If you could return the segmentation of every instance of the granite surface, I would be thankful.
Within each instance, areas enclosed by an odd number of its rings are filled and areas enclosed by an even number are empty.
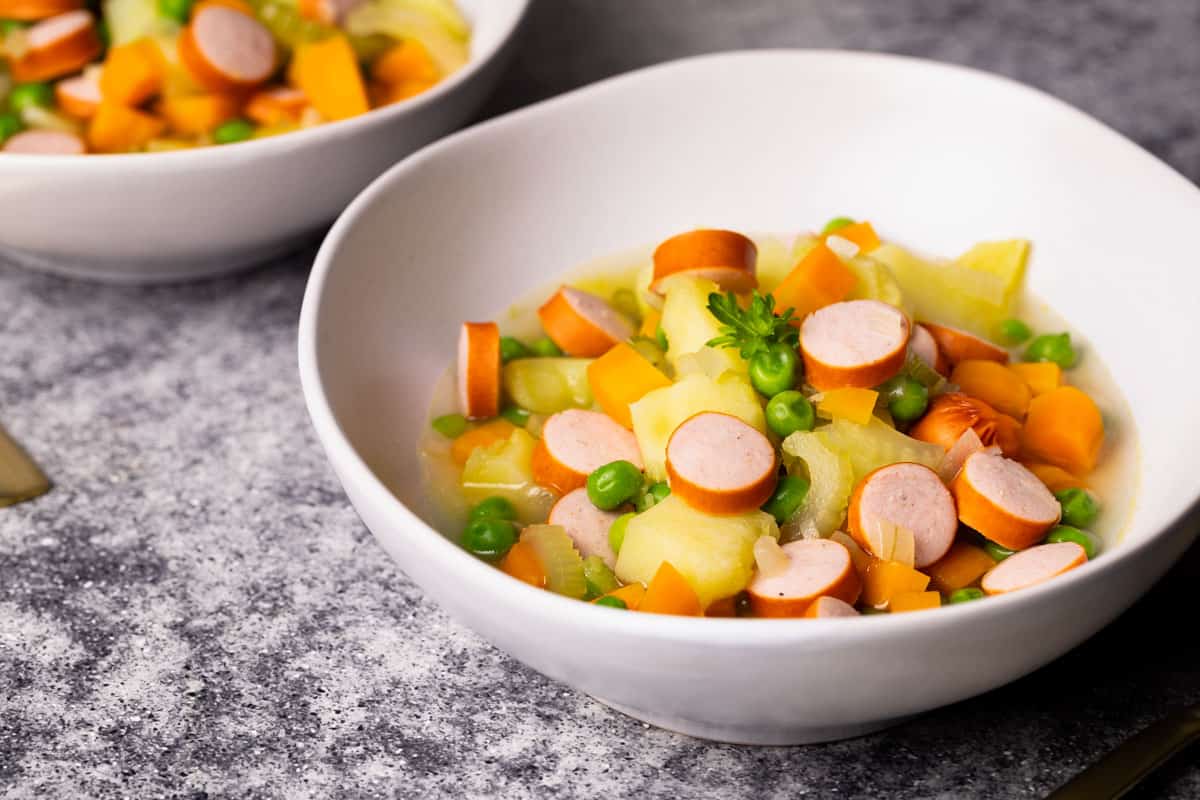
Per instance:
[[[0,419],[45,465],[58,487],[39,501],[0,511],[0,797],[708,797],[1039,797],[1129,734],[1174,708],[1200,701],[1200,643],[1190,634],[1200,550],[1195,550],[1145,600],[1079,650],[1013,685],[863,739],[807,748],[765,749],[712,744],[645,727],[521,666],[443,616],[387,559],[350,509],[314,440],[299,392],[294,351],[297,314],[312,252],[301,252],[239,277],[179,287],[107,289],[0,267]],[[1056,93],[1119,128],[1195,180],[1200,177],[1196,98],[1200,71],[1200,6],[1193,0],[1070,2],[667,0],[543,0],[531,17],[523,50],[487,111],[494,114],[633,67],[693,53],[741,47],[853,47],[917,54],[999,71]],[[1193,751],[1138,793],[1142,797],[1200,797]]]

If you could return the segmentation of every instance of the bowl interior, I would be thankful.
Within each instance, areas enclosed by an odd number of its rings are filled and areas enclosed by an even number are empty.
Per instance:
[[[1124,138],[1058,101],[1014,83],[972,71],[897,57],[831,52],[760,52],[701,58],[657,67],[600,84],[467,131],[426,149],[377,181],[340,220],[319,256],[303,323],[315,346],[315,368],[336,422],[355,452],[400,501],[428,520],[413,444],[425,426],[431,388],[453,357],[460,321],[495,318],[511,301],[580,263],[652,242],[691,226],[716,226],[753,231],[796,231],[840,213],[874,220],[885,235],[933,253],[955,254],[977,240],[1022,236],[1034,240],[1029,286],[1086,337],[1108,366],[1133,409],[1142,451],[1141,487],[1125,541],[1151,538],[1195,499],[1200,471],[1200,427],[1193,423],[1195,300],[1200,278],[1185,262],[1200,207],[1197,189]]]

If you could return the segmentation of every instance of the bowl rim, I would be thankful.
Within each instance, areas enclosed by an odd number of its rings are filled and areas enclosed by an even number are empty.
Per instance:
[[[618,92],[651,76],[708,67],[718,69],[729,62],[782,59],[841,61],[849,64],[951,73],[991,90],[1014,92],[1072,118],[1073,122],[1137,155],[1144,167],[1200,196],[1199,187],[1135,142],[1090,115],[1051,94],[1008,77],[975,68],[912,56],[856,50],[787,48],[727,51],[673,60],[617,75],[481,122],[424,147],[386,170],[352,201],[331,227],[317,254],[303,298],[298,331],[298,360],[303,395],[318,438],[339,476],[370,502],[395,517],[398,529],[420,539],[425,556],[439,560],[435,567],[461,576],[488,598],[505,595],[532,617],[576,622],[602,631],[666,641],[768,647],[786,644],[803,648],[885,637],[906,638],[935,626],[972,622],[981,624],[1055,598],[1060,600],[1078,587],[1106,580],[1114,570],[1150,548],[1162,545],[1183,520],[1200,509],[1200,489],[1177,515],[1139,542],[1122,542],[1103,557],[1029,589],[988,598],[988,602],[943,606],[938,614],[862,615],[857,619],[794,619],[686,618],[652,614],[619,614],[524,584],[469,554],[414,513],[390,491],[363,460],[336,419],[322,383],[317,350],[317,328],[326,285],[342,245],[361,216],[404,175],[426,161],[442,158],[464,144],[552,111],[565,110],[596,95]]]
[[[398,103],[393,103],[347,119],[324,122],[313,127],[225,146],[207,146],[174,151],[100,154],[86,154],[86,159],[78,156],[37,154],[4,154],[0,161],[0,172],[6,163],[16,166],[46,169],[98,170],[146,163],[146,159],[153,157],[153,163],[167,162],[177,166],[179,161],[187,159],[203,161],[193,166],[204,168],[216,167],[259,157],[267,150],[300,148],[326,138],[333,139],[350,138],[363,131],[385,125],[395,119],[437,102],[472,79],[511,43],[527,16],[533,0],[509,0],[509,4],[500,8],[502,29],[487,49],[471,56],[463,67],[422,93]],[[498,5],[489,0],[485,7],[494,8]]]

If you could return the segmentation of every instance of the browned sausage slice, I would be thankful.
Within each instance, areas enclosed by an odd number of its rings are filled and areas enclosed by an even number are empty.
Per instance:
[[[697,510],[714,514],[736,514],[758,508],[770,498],[777,481],[777,457],[773,446],[766,436],[737,417],[717,412],[700,412],[681,423],[671,435],[666,448],[666,468],[672,493]]]
[[[822,596],[812,603],[804,614],[805,618],[829,618],[859,616],[859,612],[850,604],[836,597]]]
[[[65,132],[46,130],[27,130],[14,135],[5,142],[2,152],[35,155],[82,155],[86,150],[83,142],[77,135]]]
[[[608,531],[623,511],[604,511],[593,505],[588,496],[586,488],[579,488],[565,494],[552,508],[548,520],[549,524],[562,526],[574,542],[578,550],[585,558],[593,555],[598,556],[610,567],[615,567],[616,557],[609,542]]]
[[[1009,356],[1007,351],[975,335],[952,327],[925,322],[921,323],[933,338],[948,364],[949,368],[964,360],[974,359],[989,360],[1007,364]]]
[[[814,602],[823,596],[832,597],[849,604],[856,602],[861,588],[860,578],[854,568],[849,551],[839,543],[825,539],[797,540],[781,547],[789,559],[789,565],[780,572],[768,575],[756,572],[747,589],[753,614],[763,617],[803,617]]]
[[[868,388],[879,385],[899,372],[904,365],[911,326],[902,312],[888,304],[873,300],[851,300],[826,306],[810,314],[800,326],[800,344],[808,382],[819,390],[847,387]]]
[[[872,534],[882,521],[910,530],[914,540],[914,566],[920,568],[933,563],[943,557],[952,545],[957,532],[958,521],[953,498],[937,474],[926,466],[913,463],[896,463],[879,468],[865,476],[855,487],[850,500],[848,516],[848,528],[855,541],[868,552],[877,556],[872,545]]]
[[[599,467],[617,460],[627,460],[642,470],[643,463],[636,439],[632,433],[603,413],[577,409],[570,409],[553,415],[547,419],[542,430],[542,438],[533,449],[532,468],[534,479],[539,485],[551,488],[563,494],[585,485],[588,475]]]
[[[84,10],[74,10],[45,19],[29,28],[25,35],[26,49],[20,58],[13,59],[10,63],[11,77],[18,82],[32,82],[45,81],[79,71],[99,55],[102,47],[92,14]]]
[[[738,293],[748,292],[757,286],[756,271],[757,247],[748,237],[732,231],[713,229],[699,229],[674,236],[661,243],[653,253],[653,279],[650,290],[662,295],[665,281],[675,275],[685,274],[714,281],[723,290]]]
[[[1081,565],[1087,561],[1086,550],[1076,542],[1058,542],[1035,546],[1011,556],[998,564],[983,576],[980,586],[990,595],[1001,594],[1029,587],[1048,580]]]
[[[537,310],[544,329],[551,340],[568,355],[578,357],[597,357],[605,353],[616,344],[632,336],[635,330],[630,322],[601,298],[591,293],[565,285]]]
[[[1022,464],[995,453],[982,451],[968,457],[951,486],[961,521],[995,543],[1012,550],[1022,550],[1038,542],[1060,519],[1062,509],[1055,497],[1037,477]]]
[[[491,322],[476,323],[468,322],[462,325],[460,332],[457,367],[458,371],[458,386],[461,413],[466,417],[475,419],[496,416],[499,412],[501,377],[500,337],[497,325]]]
[[[97,73],[92,69],[82,75],[63,79],[55,83],[55,97],[58,107],[68,114],[79,119],[88,119],[94,115],[100,104],[102,98]]]
[[[194,13],[190,25],[180,34],[179,53],[181,61],[198,83],[213,91],[234,91],[253,87],[265,81],[275,69],[276,53],[274,41],[268,29],[253,17],[229,7],[209,3],[200,5]]]

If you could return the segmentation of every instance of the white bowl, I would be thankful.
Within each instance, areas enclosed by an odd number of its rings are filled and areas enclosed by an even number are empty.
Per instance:
[[[388,554],[448,612],[521,661],[641,720],[698,736],[741,743],[797,744],[857,735],[1010,682],[1073,648],[1123,611],[1157,579],[1195,537],[1194,525],[1178,524],[1197,496],[1200,455],[1194,342],[1200,277],[1185,258],[1200,220],[1200,191],[1114,131],[1053,98],[1010,81],[965,69],[900,57],[839,52],[752,52],[693,58],[620,77],[478,126],[423,150],[378,179],[338,220],[319,253],[304,302],[298,341],[302,386],[316,430],[355,508]],[[431,387],[453,357],[460,320],[493,318],[512,300],[570,267],[702,224],[754,231],[794,230],[839,212],[869,218],[892,236],[941,254],[959,252],[976,239],[1017,235],[1035,240],[1031,287],[1081,330],[1108,365],[1132,406],[1142,445],[1141,493],[1123,543],[1081,568],[1034,589],[932,612],[829,620],[688,619],[608,611],[527,587],[468,555],[428,525],[414,444],[425,425]]]
[[[183,280],[237,270],[295,246],[319,226],[332,220],[370,181],[401,158],[461,125],[479,106],[497,79],[530,0],[459,0],[473,27],[469,64],[442,83],[414,99],[347,120],[281,136],[234,145],[163,153],[77,157],[0,155],[0,231],[0,254],[27,265],[89,279],[135,283]]]

